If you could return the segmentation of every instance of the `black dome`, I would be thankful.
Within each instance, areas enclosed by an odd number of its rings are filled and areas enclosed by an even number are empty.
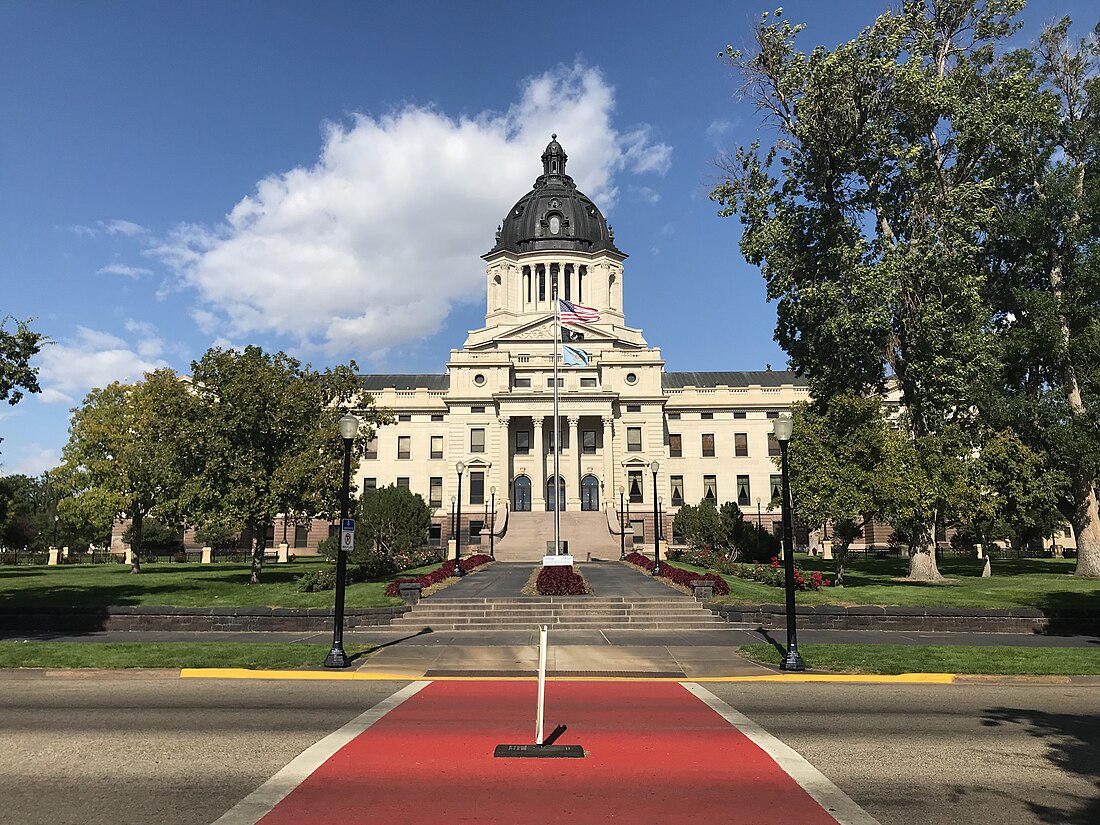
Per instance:
[[[534,182],[533,189],[519,200],[504,219],[496,234],[496,244],[489,254],[504,251],[520,253],[544,250],[567,250],[589,252],[608,250],[621,254],[614,244],[614,234],[599,210],[591,200],[577,189],[573,179],[565,173],[567,156],[554,134],[542,156],[543,172]]]

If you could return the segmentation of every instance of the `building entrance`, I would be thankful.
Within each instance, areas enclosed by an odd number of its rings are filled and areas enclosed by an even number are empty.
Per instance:
[[[556,509],[560,512],[566,510],[565,495],[565,486],[564,481],[561,477],[557,477],[556,482],[554,478],[548,479],[546,485],[546,508],[549,512],[555,510],[555,499],[557,503]],[[554,493],[555,485],[557,488],[557,497]]]
[[[593,475],[587,475],[582,479],[581,486],[581,511],[595,511],[599,509],[599,482]]]
[[[526,512],[531,510],[531,484],[530,479],[525,476],[520,476],[514,479],[513,486],[514,495],[513,498],[513,509],[518,512]]]

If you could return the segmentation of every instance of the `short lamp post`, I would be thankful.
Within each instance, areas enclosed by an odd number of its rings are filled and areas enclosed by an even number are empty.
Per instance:
[[[344,545],[341,531],[337,554],[337,570],[332,647],[324,663],[324,667],[337,668],[347,668],[351,662],[343,648],[343,632],[347,561],[347,551]],[[351,450],[353,440],[359,428],[359,418],[349,413],[340,418],[338,425],[344,448],[343,480],[340,503],[341,513],[341,529],[349,514]]]
[[[660,465],[657,460],[653,460],[650,464],[653,480],[654,533],[654,567],[652,573],[653,576],[658,576],[660,567],[660,556],[659,507],[657,487],[657,478]]]
[[[757,496],[757,511],[758,509],[757,518],[757,526],[758,530],[762,527],[761,508],[761,497]]]
[[[780,446],[782,483],[782,538],[784,559],[786,607],[787,650],[780,664],[780,669],[786,671],[805,671],[805,664],[797,648],[792,517],[788,465],[788,448],[792,433],[793,425],[790,415],[783,415],[774,419],[773,433]]]
[[[490,544],[490,558],[495,561],[494,541],[495,525],[495,486],[490,487],[491,499],[491,503],[490,508],[491,512],[490,519],[490,534],[489,538]]]
[[[619,519],[620,527],[620,560],[625,560],[626,556],[625,551],[625,520],[626,516],[624,507],[625,497],[625,489],[621,484],[618,488],[620,499]]]
[[[460,564],[461,516],[462,480],[466,466],[464,462],[460,461],[455,464],[458,484],[457,491],[457,504],[455,526],[455,555],[454,576],[461,577],[465,575]]]
[[[450,537],[452,540],[456,538],[455,529],[455,519],[456,497],[452,495],[451,500],[452,506],[450,516]]]

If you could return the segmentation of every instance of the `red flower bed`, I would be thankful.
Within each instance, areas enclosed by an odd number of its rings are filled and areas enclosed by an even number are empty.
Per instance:
[[[729,595],[729,585],[720,575],[713,573],[697,573],[676,567],[666,562],[661,565],[658,575],[671,581],[676,584],[681,585],[690,589],[692,580],[711,580],[714,584],[714,595]],[[651,559],[637,552],[632,552],[626,556],[626,561],[647,571],[652,572],[654,564]]]
[[[394,597],[399,596],[399,584],[404,583],[419,583],[426,589],[447,579],[454,575],[454,559],[449,559],[440,566],[437,570],[419,577],[399,579],[389,584],[385,591],[385,595]],[[481,554],[461,558],[461,570],[468,572],[492,560],[488,555]]]
[[[536,579],[536,589],[539,595],[550,596],[560,596],[583,595],[589,593],[586,580],[569,565],[561,566],[544,566],[540,571]]]

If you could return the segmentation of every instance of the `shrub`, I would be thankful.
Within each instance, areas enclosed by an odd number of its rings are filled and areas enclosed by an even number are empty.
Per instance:
[[[432,586],[452,577],[454,573],[454,559],[448,559],[434,572],[417,577],[398,579],[388,585],[385,591],[386,596],[399,596],[399,585],[404,582],[409,583],[420,583],[425,590]],[[493,560],[488,555],[482,554],[461,558],[461,570],[468,572]]]
[[[334,567],[328,567],[310,571],[298,577],[297,582],[297,590],[301,592],[317,592],[335,589],[336,585],[336,571]]]
[[[671,564],[666,563],[661,565],[658,575],[669,580],[675,584],[689,588],[692,580],[704,579],[714,581],[714,595],[729,595],[729,584],[719,575],[712,573],[697,573],[672,566]],[[634,552],[627,555],[625,560],[652,573],[654,565],[653,561],[640,553]]]
[[[588,585],[583,576],[576,572],[573,566],[568,565],[560,566],[545,566],[541,568],[536,579],[536,589],[539,595],[550,596],[563,596],[584,595],[590,592]]]
[[[738,577],[756,581],[776,587],[785,587],[785,572],[777,557],[773,557],[768,565],[748,565],[736,564],[729,573]],[[820,572],[814,571],[807,575],[801,568],[796,566],[794,570],[794,581],[796,589],[802,591],[817,591],[832,584],[831,580],[825,578]]]

